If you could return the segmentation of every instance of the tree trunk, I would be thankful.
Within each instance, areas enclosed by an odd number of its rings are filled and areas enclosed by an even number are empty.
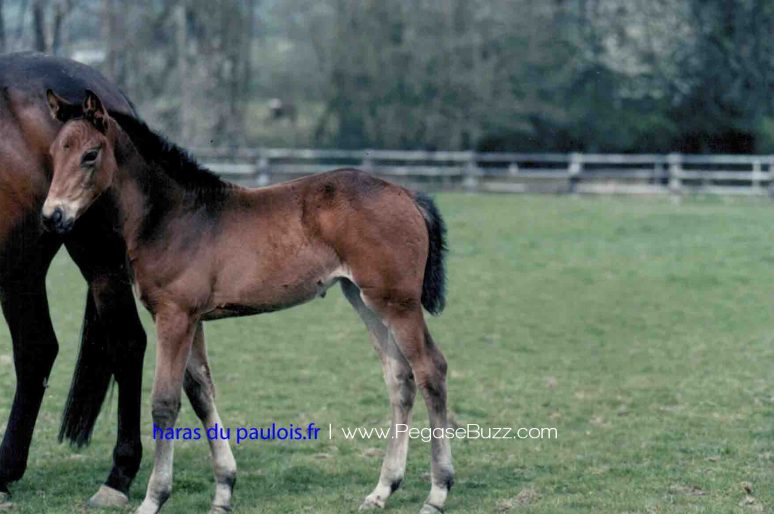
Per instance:
[[[44,13],[44,0],[34,0],[33,7],[33,25],[35,41],[35,50],[42,52],[46,52],[47,48],[45,20]]]
[[[190,144],[191,130],[190,108],[192,102],[187,50],[188,46],[187,7],[187,2],[183,0],[176,7],[175,12],[178,74],[179,78],[180,96],[179,112],[180,134],[182,140],[184,144]]]
[[[250,86],[252,82],[252,49],[254,37],[254,26],[255,0],[247,0],[246,5],[245,27],[242,32],[241,58],[240,72],[238,78],[239,103],[236,115],[238,116],[236,128],[238,132],[237,136],[240,141],[244,141],[245,115],[250,97]]]
[[[123,72],[124,68],[121,59],[121,52],[126,52],[126,48],[128,44],[121,29],[120,24],[119,17],[116,12],[116,5],[114,0],[103,0],[102,5],[102,15],[103,39],[107,47],[105,62],[105,71],[109,78],[123,86],[125,78]]]
[[[16,25],[17,27],[15,35],[15,41],[21,41],[24,34],[24,29],[26,24],[25,20],[28,4],[28,0],[22,0]]]
[[[70,1],[57,1],[54,7],[54,11],[52,27],[51,46],[50,50],[53,55],[60,55],[62,46],[63,22],[70,8]]]
[[[3,4],[3,0],[0,0],[0,53],[6,53],[6,39],[3,10],[4,5]]]

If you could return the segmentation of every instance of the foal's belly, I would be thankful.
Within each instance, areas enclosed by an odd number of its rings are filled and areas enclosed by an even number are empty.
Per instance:
[[[251,315],[275,311],[295,306],[325,295],[326,291],[340,279],[349,275],[334,258],[319,259],[319,255],[312,259],[290,256],[267,267],[264,263],[260,263],[250,271],[243,269],[241,273],[232,275],[225,281],[221,279],[213,299],[213,309],[204,315],[204,319],[213,319]]]
[[[246,298],[239,300],[219,302],[213,310],[204,314],[202,319],[207,320],[246,316],[277,311],[299,305],[318,297],[324,297],[327,289],[339,280],[335,278],[324,282],[320,281],[312,283],[300,284],[275,295],[268,295],[264,292],[252,298]]]

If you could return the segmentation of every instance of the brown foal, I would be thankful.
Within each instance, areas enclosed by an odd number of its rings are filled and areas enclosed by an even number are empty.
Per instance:
[[[365,323],[382,363],[392,409],[392,425],[408,424],[417,386],[425,399],[434,433],[447,426],[445,359],[428,332],[421,307],[434,314],[442,311],[444,300],[444,225],[432,200],[357,170],[342,169],[264,188],[248,189],[225,183],[133,117],[106,111],[95,94],[88,92],[83,105],[84,117],[66,122],[50,148],[55,173],[42,213],[46,221],[68,227],[104,192],[113,195],[120,211],[121,226],[140,299],[154,316],[157,332],[157,355],[152,404],[153,423],[162,429],[173,427],[180,407],[181,388],[185,390],[197,415],[206,427],[221,423],[214,402],[202,324],[204,320],[274,311],[309,301],[337,282]],[[377,486],[361,505],[361,509],[382,508],[404,477],[408,444],[406,432],[389,440]],[[139,514],[156,513],[172,491],[172,441],[157,440],[154,467]],[[448,439],[432,438],[432,488],[421,513],[441,512],[454,477]],[[237,467],[227,441],[210,441],[216,485],[212,512],[229,511]],[[53,113],[60,109],[64,101],[49,91]]]

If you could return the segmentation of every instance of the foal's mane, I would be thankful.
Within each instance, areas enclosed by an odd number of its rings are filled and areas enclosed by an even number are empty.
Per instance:
[[[188,201],[187,208],[205,215],[204,222],[217,220],[220,213],[234,185],[223,180],[206,168],[202,166],[184,149],[169,141],[163,136],[149,128],[145,122],[131,115],[110,111],[109,114],[132,142],[133,146],[149,167],[150,176],[140,182],[147,199],[144,215],[139,234],[140,239],[147,241],[156,239],[167,218],[170,208],[175,202],[173,190],[164,184],[160,184],[153,179],[159,176],[166,177],[178,186]]]
[[[197,162],[188,151],[173,143],[160,134],[154,131],[143,121],[133,116],[123,113],[110,111],[110,115],[127,135],[137,150],[146,162],[153,165],[179,185],[189,191],[207,196],[216,196],[220,193],[234,187]]]

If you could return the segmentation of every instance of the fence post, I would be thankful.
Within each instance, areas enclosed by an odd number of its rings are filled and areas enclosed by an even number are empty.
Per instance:
[[[653,171],[653,178],[651,179],[651,183],[657,186],[661,184],[664,177],[665,172],[663,162],[657,158],[655,161]]]
[[[374,160],[372,154],[372,150],[367,149],[363,151],[363,157],[361,163],[361,168],[365,171],[369,172],[373,172],[374,166]]]
[[[770,156],[767,160],[767,168],[768,188],[768,192],[770,197],[774,198],[774,156]]]
[[[571,194],[577,194],[577,185],[583,170],[583,155],[580,153],[571,153],[567,171],[568,175],[568,192]]]
[[[271,184],[271,175],[269,157],[260,153],[257,162],[255,176],[256,174],[256,182],[257,186],[265,186]]]
[[[479,192],[481,170],[478,167],[476,159],[476,153],[471,151],[469,154],[463,170],[463,185],[464,189],[470,192]]]
[[[754,160],[752,165],[751,184],[753,194],[762,194],[763,192],[761,185],[763,177],[762,170],[762,164],[760,160]]]
[[[682,173],[682,156],[678,153],[671,153],[667,155],[667,160],[669,167],[669,181],[668,188],[670,193],[674,196],[679,197],[682,191],[682,182],[681,177]]]

